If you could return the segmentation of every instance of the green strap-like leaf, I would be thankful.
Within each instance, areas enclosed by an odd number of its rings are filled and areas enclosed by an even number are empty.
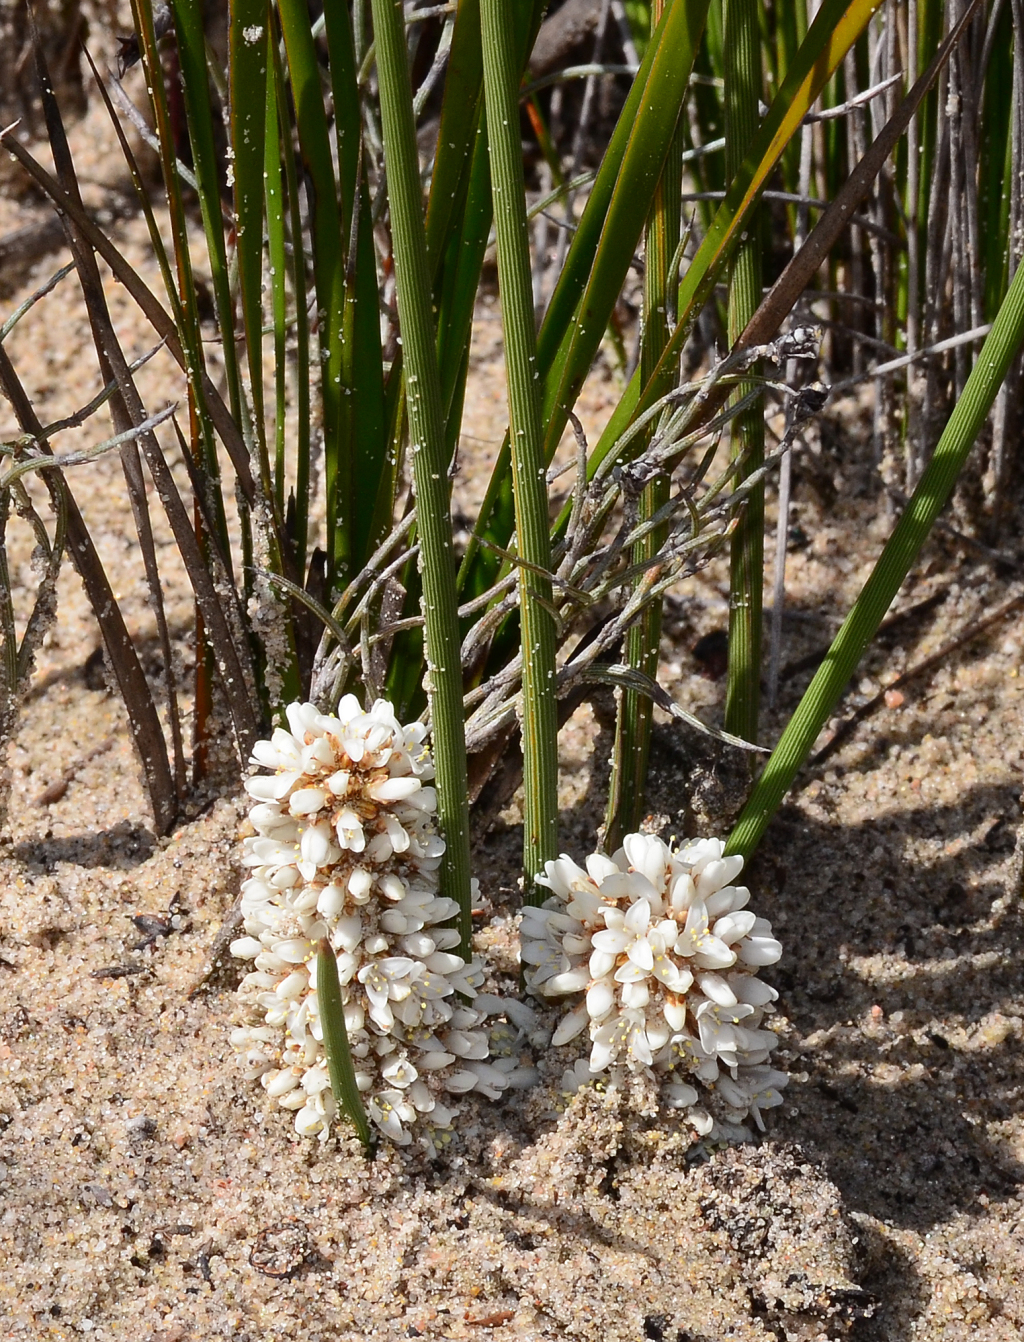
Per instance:
[[[1024,340],[1024,265],[1020,265],[964,389],[929,464],[871,574],[759,778],[729,840],[728,851],[750,857],[838,701],[948,499],[1011,363]]]
[[[267,499],[273,497],[273,486],[265,436],[262,358],[262,325],[263,225],[268,45],[266,0],[232,0],[229,27],[230,123],[234,185],[235,243],[242,314],[248,360],[253,431],[258,449],[261,481]],[[178,6],[195,14],[201,41],[202,25],[198,7],[178,1]],[[221,318],[227,360],[231,326],[225,327]]]
[[[350,573],[352,554],[352,450],[346,436],[342,379],[345,294],[345,244],[319,69],[306,0],[279,0],[279,10],[284,37],[301,153],[311,196],[311,232],[313,252],[313,269],[318,308],[324,438],[324,467],[327,504],[328,584],[332,589]]]
[[[545,389],[542,404],[547,460],[551,457],[603,335],[642,230],[674,131],[708,7],[708,0],[672,0],[656,28],[604,156],[537,338],[537,368]],[[460,572],[460,585],[465,592],[485,589],[493,575],[474,573],[479,549],[475,537],[478,533],[505,545],[513,526],[507,438],[498,456]],[[484,556],[479,557],[484,570],[492,567]]]
[[[710,295],[746,223],[749,210],[756,201],[778,159],[826,83],[879,6],[882,0],[824,0],[755,138],[681,284],[678,303],[678,322],[655,376],[641,390],[639,371],[620,401],[591,456],[591,470],[596,469],[635,416],[643,414],[655,401],[662,366],[674,366],[697,316]]]
[[[481,0],[485,95],[506,366],[517,543],[522,557],[534,570],[519,569],[519,600],[523,675],[522,732],[524,763],[524,867],[527,902],[540,903],[543,898],[532,879],[557,857],[558,783],[555,660],[555,623],[551,615],[550,546],[543,440],[537,382],[537,361],[518,100],[519,72],[514,34],[500,0]]]
[[[339,1108],[352,1122],[366,1155],[373,1153],[373,1139],[356,1080],[346,1028],[336,956],[325,936],[318,942],[316,974],[317,1000],[332,1092]]]
[[[417,148],[402,8],[391,0],[372,0],[384,147],[395,264],[396,294],[402,340],[410,445],[422,563],[423,599],[439,814],[446,844],[442,870],[442,891],[459,905],[459,927],[463,955],[468,959],[471,928],[469,826],[465,732],[460,645],[444,423]]]
[[[709,0],[676,0],[665,12],[660,37],[652,41],[653,59],[637,118],[632,126],[585,289],[571,324],[562,339],[545,380],[544,408],[546,458],[551,460],[569,415],[603,338],[643,228],[675,129],[707,13]]]

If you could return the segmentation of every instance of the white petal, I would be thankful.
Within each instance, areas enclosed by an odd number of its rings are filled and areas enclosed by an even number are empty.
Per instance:
[[[239,958],[254,959],[263,949],[261,942],[254,937],[242,937],[230,942],[230,953]]]
[[[635,937],[642,936],[646,933],[651,921],[651,905],[647,899],[638,899],[626,912],[624,920],[624,927]]]
[[[362,935],[362,920],[358,914],[354,914],[338,918],[334,926],[332,940],[335,946],[349,952],[354,952],[361,941]]]
[[[623,841],[623,847],[631,865],[648,879],[656,890],[660,891],[664,883],[666,867],[670,856],[668,848],[661,839],[654,836],[638,834],[626,835]]]
[[[727,857],[713,859],[704,866],[697,880],[697,893],[699,898],[705,898],[724,886],[731,884],[734,878],[738,876],[743,866],[743,858],[737,854]]]
[[[391,777],[371,785],[368,791],[370,796],[375,800],[383,803],[403,800],[420,791],[422,785],[417,777]]]
[[[741,963],[759,967],[775,964],[781,957],[783,950],[781,943],[770,937],[750,937],[740,942],[737,948],[737,958]]]
[[[324,1129],[325,1125],[323,1117],[313,1108],[306,1106],[297,1112],[295,1120],[295,1129],[300,1136],[311,1136],[316,1135]]]
[[[586,1002],[587,1012],[593,1020],[600,1020],[613,1007],[615,999],[614,992],[607,980],[602,979],[593,983],[587,993]]]
[[[445,1087],[454,1094],[467,1093],[476,1087],[478,1079],[474,1071],[462,1070],[453,1073],[445,1079]]]
[[[456,1055],[445,1051],[434,1050],[422,1054],[418,1054],[416,1059],[419,1070],[439,1070],[450,1065],[456,1061]]]
[[[582,991],[586,989],[591,980],[589,970],[585,967],[569,970],[553,976],[545,982],[545,993],[560,995]]]
[[[589,1024],[589,1018],[585,1002],[584,1004],[575,1008],[561,1020],[552,1037],[552,1047],[558,1047],[564,1045],[577,1036]]]
[[[610,952],[595,949],[590,957],[588,966],[591,977],[595,979],[603,978],[611,974],[615,968],[616,962],[616,956]]]
[[[676,1109],[688,1108],[697,1103],[698,1093],[695,1088],[684,1083],[673,1082],[664,1086],[661,1093],[669,1107]]]
[[[738,1000],[752,1005],[756,1007],[763,1007],[778,999],[777,991],[761,979],[748,975],[730,975],[729,983]]]
[[[619,871],[618,867],[610,858],[603,854],[591,854],[586,859],[586,869],[593,881],[599,883],[608,876]]]
[[[343,889],[337,884],[332,882],[321,890],[317,901],[317,911],[326,919],[334,919],[341,913],[344,907],[345,898]]]
[[[365,903],[368,899],[373,885],[373,879],[369,871],[362,868],[355,868],[348,879],[348,892],[357,904]]]
[[[296,777],[295,773],[282,773],[270,777],[259,776],[246,779],[244,784],[246,792],[257,801],[266,802],[280,801],[288,792]]]
[[[282,960],[290,964],[302,963],[311,958],[315,948],[307,938],[287,938],[275,943],[274,952]]]
[[[672,886],[669,904],[673,912],[680,913],[690,908],[696,897],[696,888],[693,880],[689,873],[684,873],[675,880]]]
[[[620,994],[623,1007],[630,1010],[641,1011],[646,1007],[650,999],[650,990],[648,984],[644,981],[625,982],[620,989]]]
[[[730,1007],[736,1005],[737,999],[728,981],[717,974],[709,973],[698,975],[698,984],[702,993],[713,1002],[725,1007]]]
[[[614,956],[623,953],[626,949],[630,939],[624,931],[606,929],[594,933],[591,938],[592,945],[595,949]]]
[[[629,945],[628,956],[630,961],[648,974],[653,969],[654,957],[652,948],[647,938],[638,938]]]
[[[749,909],[724,915],[715,922],[712,930],[714,935],[727,944],[732,944],[749,934],[753,927],[756,920],[755,916]]]
[[[288,799],[288,807],[293,814],[302,815],[308,815],[316,813],[326,805],[327,797],[323,789],[318,787],[305,787],[292,792]]]

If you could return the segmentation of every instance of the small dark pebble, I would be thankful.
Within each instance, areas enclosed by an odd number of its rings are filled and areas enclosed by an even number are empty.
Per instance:
[[[204,1244],[198,1251],[196,1261],[197,1266],[205,1282],[212,1285],[212,1275],[210,1265],[210,1251],[212,1247],[212,1241],[208,1240]]]
[[[141,913],[131,916],[131,921],[138,930],[152,937],[168,935],[172,929],[170,920],[162,915]]]
[[[643,1324],[644,1337],[652,1342],[664,1342],[664,1330],[668,1317],[664,1314],[646,1315]]]

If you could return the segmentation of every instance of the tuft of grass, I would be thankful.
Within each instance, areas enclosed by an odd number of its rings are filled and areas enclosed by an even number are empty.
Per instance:
[[[749,856],[940,511],[992,409],[978,529],[996,528],[1014,459],[1023,85],[1019,5],[919,0],[909,8],[867,0],[757,7],[749,0],[636,0],[624,38],[599,28],[590,64],[529,82],[526,71],[544,6],[518,6],[513,25],[495,0],[467,0],[433,18],[382,0],[351,11],[332,4],[315,23],[298,0],[232,4],[225,69],[207,43],[198,8],[175,0],[159,37],[151,0],[134,0],[137,45],[161,167],[161,189],[147,184],[118,132],[149,227],[163,292],[152,291],[83,207],[57,100],[38,57],[53,173],[7,130],[2,140],[63,217],[98,352],[101,386],[74,423],[109,412],[115,432],[96,432],[97,451],[117,442],[165,657],[163,682],[149,684],[75,499],[78,475],[45,465],[66,426],[42,424],[2,343],[16,316],[0,331],[0,378],[22,433],[0,491],[0,521],[19,509],[40,542],[46,569],[31,611],[0,596],[3,674],[0,739],[9,732],[63,554],[81,570],[128,713],[159,830],[172,827],[190,787],[143,471],[150,473],[195,591],[196,673],[191,761],[197,775],[224,715],[240,755],[289,700],[388,693],[401,714],[430,718],[446,844],[444,890],[457,900],[464,953],[470,940],[469,807],[503,756],[523,755],[526,786],[524,872],[528,882],[557,850],[557,723],[596,684],[613,684],[621,699],[605,841],[612,846],[641,819],[653,704],[673,705],[657,682],[661,599],[674,583],[729,547],[731,621],[725,732],[699,723],[732,748],[764,737],[759,711],[764,495],[814,401],[798,385],[815,352],[801,331],[820,327],[832,382],[875,381],[877,450],[885,486],[912,486],[912,498],[872,579],[754,788],[732,844]],[[498,266],[509,389],[509,429],[464,545],[452,523],[452,482],[471,355],[472,319],[492,242]],[[161,423],[143,402],[103,299],[99,261],[110,267],[182,370],[181,414]],[[606,339],[626,358],[622,307],[636,295],[631,269],[643,269],[643,320],[632,371],[596,444],[584,439],[574,409]],[[183,78],[187,153],[169,108],[163,52],[172,47]],[[557,510],[555,455],[570,425],[577,443],[573,489]],[[790,432],[780,448],[764,435],[764,404],[788,396]],[[22,469],[43,470],[54,517],[24,504]],[[199,270],[210,277],[217,340],[200,324]],[[720,335],[723,355],[691,361],[697,329]],[[129,75],[102,88],[110,107],[130,105]],[[621,109],[598,119],[600,87],[622,87]],[[188,485],[183,494],[168,459],[181,448]],[[732,441],[728,466],[714,466],[721,434]],[[987,340],[972,373],[971,343]]]

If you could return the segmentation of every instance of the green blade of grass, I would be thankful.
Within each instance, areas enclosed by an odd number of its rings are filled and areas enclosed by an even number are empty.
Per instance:
[[[225,377],[235,420],[243,424],[241,391],[234,333],[234,312],[230,291],[226,246],[221,208],[221,193],[214,141],[213,112],[210,100],[205,41],[201,8],[188,0],[171,0],[188,131],[209,260],[214,302],[222,340]],[[245,160],[250,150],[241,132],[242,123],[251,134],[255,127],[247,125],[253,109],[246,111],[245,102],[249,89],[232,78],[232,139],[237,155],[241,150],[243,180],[248,174]],[[237,45],[251,49],[254,60],[245,61],[247,81],[260,79],[255,66],[260,57],[260,43],[247,44],[236,29],[230,34],[232,64],[238,60]],[[259,97],[259,129],[254,135],[260,179],[259,202],[262,206],[262,123],[263,99]],[[264,13],[257,0],[245,0],[232,5],[233,15],[245,11],[250,22]],[[260,225],[258,220],[253,231],[259,239]],[[242,215],[238,221],[243,228],[247,221]],[[236,191],[236,212],[240,192]]]
[[[286,359],[288,326],[286,280],[288,271],[283,174],[281,164],[279,110],[275,81],[272,75],[266,82],[266,95],[264,141],[264,174],[269,283],[274,356],[275,418],[275,436],[272,472],[274,504],[278,517],[285,517],[286,495],[286,460],[287,366]],[[298,572],[304,573],[304,551],[295,555]]]
[[[358,572],[390,524],[390,515],[376,527],[375,507],[389,449],[378,305],[379,291],[366,172],[360,170],[361,113],[351,21],[346,5],[328,4],[324,11],[334,109],[342,240],[346,247],[345,306],[342,345],[341,385],[344,390],[342,413],[345,425],[343,437],[353,461],[339,488],[350,489],[351,573]]]
[[[229,24],[230,129],[234,183],[235,243],[239,291],[250,383],[251,426],[243,425],[243,432],[253,432],[262,488],[268,500],[275,496],[266,442],[263,385],[262,335],[263,323],[263,219],[266,159],[268,41],[266,0],[232,0]],[[207,224],[208,236],[215,230],[219,245],[214,280],[227,367],[228,343],[234,344],[231,303],[226,271],[221,275],[223,239],[218,212]],[[201,48],[203,39],[202,22],[198,7],[185,0],[175,0],[175,8],[188,11],[198,31],[195,37]],[[206,128],[206,117],[189,113],[189,125],[198,122],[209,139],[212,157],[212,131]],[[218,184],[206,171],[199,177],[204,196]],[[211,202],[204,201],[204,224],[216,205],[217,197]],[[192,95],[203,113],[208,112],[208,99],[201,101]],[[232,347],[230,368],[234,369],[235,357]]]
[[[480,277],[493,218],[489,159],[487,149],[486,118],[482,113],[466,189],[466,197],[457,231],[453,228],[447,249],[439,264],[438,301],[439,361],[442,379],[442,397],[446,420],[446,440],[450,451],[454,452],[459,433],[468,354]]]
[[[482,72],[479,23],[479,0],[460,0],[450,55],[427,212],[426,232],[437,321],[438,360],[441,372],[447,458],[454,456],[460,431],[473,319],[492,220],[490,173],[481,91]],[[416,648],[423,646],[418,631],[406,631],[396,640],[388,676],[389,691],[397,702],[412,706],[417,696],[409,693],[421,679],[415,667]],[[533,0],[532,8],[526,5],[514,11],[519,68],[525,68],[528,53],[542,14],[543,0]],[[408,609],[413,611],[418,600],[418,574],[413,570],[403,582],[409,593]],[[397,452],[391,452],[391,471],[397,475],[400,458]],[[401,365],[399,356],[391,372],[392,384]],[[395,404],[395,413],[400,417],[405,407]],[[396,395],[397,387],[389,387],[389,399]],[[509,477],[509,508],[511,512],[511,482]]]
[[[949,419],[932,458],[863,589],[767,763],[728,841],[728,851],[749,859],[844,690],[951,493],[1011,363],[1024,340],[1024,265],[1019,266],[962,394]]]
[[[882,0],[824,0],[749,150],[680,285],[677,325],[663,355],[662,363],[674,365],[697,316],[711,294],[747,222],[748,217],[786,145],[797,132],[803,118]],[[638,372],[612,415],[591,457],[591,470],[597,468],[631,422],[658,399],[653,381],[642,388]]]
[[[585,287],[574,314],[553,358],[550,374],[544,370],[545,455],[550,461],[605,332],[643,228],[671,144],[707,14],[709,0],[674,0],[666,9],[659,36],[651,40],[653,59],[639,112],[633,123]]]
[[[310,228],[313,251],[313,269],[318,308],[324,441],[324,463],[327,510],[328,589],[334,593],[352,573],[352,445],[347,436],[348,423],[344,410],[346,388],[342,387],[345,307],[345,245],[318,62],[305,0],[279,0],[278,6],[285,43],[301,153],[310,193]]]
[[[351,1121],[366,1155],[372,1154],[374,1142],[356,1080],[346,1027],[336,957],[328,939],[324,936],[317,945],[316,987],[319,1015],[332,1092],[338,1106]]]
[[[633,145],[632,153],[658,152],[659,164],[667,150],[667,140],[660,149],[642,133],[639,141],[635,138],[636,123],[649,104],[650,80],[656,57],[670,52],[682,64],[693,61],[695,54],[687,49],[696,46],[708,4],[700,4],[694,11],[675,0],[667,6],[650,42],[607,147],[548,306],[538,338],[538,354],[542,375],[551,366],[566,338],[590,279],[619,183],[625,158]],[[627,265],[643,228],[643,216],[638,219],[625,260]]]
[[[441,271],[442,263],[465,192],[465,186],[477,136],[482,83],[482,58],[480,34],[480,0],[459,0],[450,48],[438,134],[436,159],[431,179],[426,222],[427,248],[435,280]],[[439,331],[444,331],[444,325],[439,322]]]
[[[671,140],[708,8],[708,0],[674,0],[667,8],[649,45],[608,146],[538,334],[538,371],[543,382],[542,417],[545,427],[545,456],[551,457],[604,332],[643,226]],[[460,588],[467,591],[484,590],[493,579],[493,560],[480,556],[483,576],[474,575],[479,553],[478,534],[505,545],[512,530],[513,513],[509,475],[510,459],[507,438],[495,463],[484,500],[460,570]]]
[[[360,157],[361,114],[352,28],[348,5],[326,4],[323,10],[334,111],[334,128],[337,153],[339,197],[342,237],[347,240],[355,206]]]
[[[517,548],[525,563],[535,565],[534,572],[519,568],[519,605],[523,674],[521,725],[524,763],[524,868],[527,902],[539,904],[544,896],[533,880],[557,854],[558,780],[555,675],[555,623],[550,613],[552,586],[535,570],[549,571],[551,562],[543,438],[538,391],[536,346],[518,102],[519,73],[514,37],[502,0],[480,0],[485,95],[507,380]]]
[[[300,578],[305,577],[308,547],[311,437],[311,397],[310,340],[306,267],[298,176],[288,111],[288,100],[280,49],[275,27],[270,45],[275,100],[280,128],[280,158],[284,166],[284,179],[287,202],[286,226],[291,245],[289,269],[294,307],[295,337],[295,406],[296,412],[294,509],[287,539],[293,552],[295,569]],[[281,493],[286,494],[282,480]]]
[[[640,356],[641,375],[645,380],[655,371],[670,334],[668,322],[669,272],[680,237],[681,216],[682,126],[678,126],[654,199],[646,227],[642,340]],[[653,718],[653,700],[636,688],[623,686],[618,696],[615,732],[603,844],[607,852],[616,852],[626,834],[639,830],[643,812]],[[624,652],[629,667],[649,682],[656,682],[663,609],[659,599],[646,607],[638,621],[626,632]],[[669,479],[661,474],[646,484],[639,503],[639,521],[649,521],[669,500]],[[668,528],[659,526],[633,547],[630,561],[640,565],[652,561],[663,546]],[[660,6],[652,6],[652,20],[658,18]],[[665,377],[662,395],[670,390],[670,381]],[[654,424],[645,435],[645,443],[650,443]]]
[[[730,583],[728,665],[724,722],[726,730],[756,744],[758,736],[761,661],[764,543],[764,490],[761,484],[750,493],[730,542]],[[731,178],[736,174],[757,131],[762,86],[757,0],[727,0],[725,23],[726,173]],[[762,296],[760,208],[754,207],[745,225],[746,240],[740,243],[733,261],[728,304],[728,339],[733,344],[759,306]],[[737,484],[762,466],[764,458],[763,400],[759,398],[735,418],[731,430],[731,456],[740,463]],[[748,381],[736,389],[735,400],[742,400],[756,385]],[[758,364],[751,371],[757,377],[762,370]]]
[[[389,478],[390,440],[378,306],[379,293],[368,184],[364,170],[357,182],[357,200],[354,206],[353,245],[346,273],[346,336],[343,374],[351,388],[349,403],[354,461],[352,524],[352,547],[357,571],[391,528],[396,482]],[[378,497],[391,502],[386,515],[377,515]],[[388,486],[382,498],[381,485]]]
[[[439,816],[446,844],[441,883],[443,893],[457,902],[462,954],[470,957],[471,907],[467,770],[460,647],[444,425],[417,150],[402,10],[390,0],[372,0],[380,97],[396,275],[396,283],[418,527],[422,551],[423,600]]]
[[[170,217],[176,269],[180,318],[177,330],[188,366],[190,403],[193,417],[193,451],[202,458],[213,496],[219,532],[226,542],[227,529],[213,429],[206,400],[198,390],[205,367],[199,322],[198,303],[190,252],[188,222],[182,199],[176,160],[174,135],[167,101],[162,64],[154,28],[151,0],[134,0],[132,5],[160,148],[161,169]],[[236,398],[238,385],[236,378],[229,380],[229,398],[232,423],[240,425],[240,408]],[[227,347],[234,342],[225,339],[225,361],[234,355]],[[215,176],[213,186],[214,209],[219,199]],[[206,66],[203,58],[201,79],[206,88]],[[207,232],[208,246],[216,247],[215,239]],[[179,48],[187,45],[179,34]],[[211,267],[215,264],[211,251]]]
[[[737,352],[767,343],[777,335],[782,324],[847,227],[852,214],[861,204],[942,68],[956,42],[961,39],[980,0],[971,0],[939,47],[928,66],[850,174],[797,253],[791,259],[735,343]],[[704,401],[699,418],[690,425],[690,433],[711,422],[728,398],[727,384],[720,383]],[[608,455],[621,436],[606,444],[608,430],[588,461],[588,475],[609,469]],[[570,505],[566,505],[556,522],[555,530],[560,533],[569,517]],[[643,411],[637,408],[635,418],[653,413],[650,405]],[[634,439],[628,440],[628,455],[634,455]],[[622,402],[611,418],[616,421],[623,409]],[[639,370],[630,390],[636,391],[639,381]],[[623,432],[631,417],[625,414]]]

